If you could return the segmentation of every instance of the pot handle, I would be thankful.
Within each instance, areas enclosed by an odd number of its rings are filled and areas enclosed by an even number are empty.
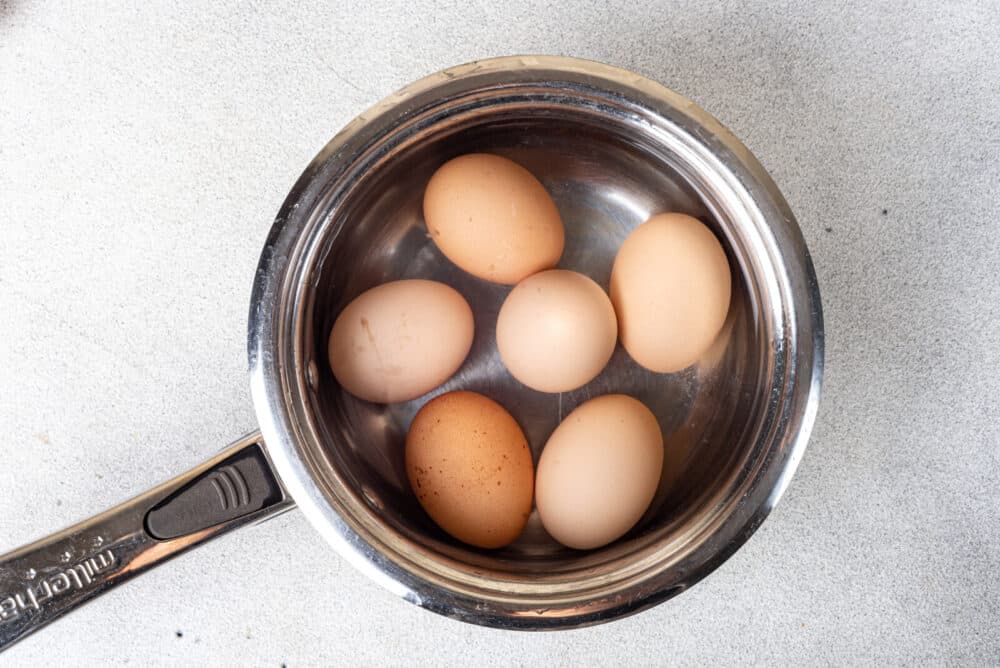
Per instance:
[[[123,582],[168,559],[232,529],[269,518],[295,506],[271,469],[259,431],[245,436],[202,465],[120,505],[55,534],[0,556],[0,651],[70,611]]]

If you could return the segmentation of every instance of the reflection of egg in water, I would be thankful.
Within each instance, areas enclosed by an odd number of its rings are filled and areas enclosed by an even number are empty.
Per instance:
[[[675,372],[692,365],[709,349],[725,322],[731,298],[731,273],[724,250],[716,237],[703,223],[686,214],[670,213],[654,216],[634,230],[623,243],[614,261],[610,285],[611,298],[617,314],[621,344],[637,363],[655,372]]]
[[[613,354],[617,339],[617,325],[614,310],[608,297],[598,284],[582,274],[564,270],[549,270],[532,275],[518,284],[504,301],[497,318],[496,337],[500,357],[507,368],[519,381],[532,388],[544,392],[565,392],[581,387],[599,374]]]
[[[578,549],[591,549],[603,546],[619,538],[634,526],[646,511],[656,492],[662,469],[664,452],[661,430],[656,418],[644,404],[627,395],[611,394],[592,399],[579,406],[564,419],[549,438],[541,455],[536,476],[536,503],[542,523],[550,535],[564,545]]]
[[[423,200],[423,214],[432,240],[446,257],[468,273],[494,283],[513,284],[534,273],[555,266],[561,257],[564,245],[564,228],[559,212],[546,189],[527,169],[508,159],[492,154],[468,154],[450,160],[437,170],[428,183]]]
[[[472,345],[474,330],[472,310],[460,293],[445,284],[426,280],[402,280],[383,284],[362,293],[344,308],[338,316],[330,334],[328,352],[331,369],[340,384],[351,394],[365,400],[385,403],[411,400],[428,392],[447,380],[462,364]]]
[[[421,505],[434,521],[449,534],[466,543],[485,548],[498,548],[513,542],[523,530],[531,511],[534,481],[533,462],[526,438],[514,418],[501,406],[487,397],[469,391],[456,391],[441,395],[424,405],[415,416],[407,434],[405,455],[407,473],[411,486]]]

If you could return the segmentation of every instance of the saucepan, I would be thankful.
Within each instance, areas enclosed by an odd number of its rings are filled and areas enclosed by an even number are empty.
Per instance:
[[[689,100],[642,76],[607,65],[563,57],[505,57],[456,66],[411,84],[353,120],[314,159],[291,190],[266,240],[254,281],[247,340],[250,385],[259,427],[198,467],[106,512],[0,557],[0,648],[9,645],[78,606],[152,567],[226,532],[298,507],[340,555],[401,598],[443,615],[491,627],[532,630],[571,628],[614,620],[664,601],[698,582],[737,550],[760,525],[785,489],[806,445],[821,391],[823,334],[820,295],[808,251],[789,207],[762,166],[728,130]],[[462,388],[483,392],[505,406],[523,427],[536,457],[561,416],[593,395],[620,391],[641,399],[659,418],[667,448],[660,486],[649,511],[625,537],[601,549],[580,552],[558,545],[533,515],[517,542],[500,550],[477,550],[450,539],[422,511],[407,483],[402,453],[407,425],[426,398],[387,406],[360,401],[341,389],[329,369],[325,343],[338,311],[356,295],[384,281],[416,277],[435,279],[456,287],[473,307],[477,329],[470,355],[458,373],[434,393]],[[656,212],[681,211],[705,220],[722,242],[733,270],[733,299],[722,335],[698,363],[676,374],[652,374],[637,368],[620,348],[599,378],[577,391],[555,395],[533,392],[511,378],[498,359],[494,342],[496,314],[508,288],[479,280],[450,265],[428,238],[421,216],[421,195],[432,172],[447,159],[471,151],[509,156],[532,171],[550,191],[568,227],[562,265],[583,271],[607,288],[613,255],[628,232]]]

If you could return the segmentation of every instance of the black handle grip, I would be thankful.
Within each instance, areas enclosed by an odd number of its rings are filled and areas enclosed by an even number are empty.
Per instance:
[[[222,462],[158,504],[146,516],[146,529],[150,536],[162,541],[197,532],[257,511],[280,500],[282,492],[272,474],[259,445],[254,445]]]

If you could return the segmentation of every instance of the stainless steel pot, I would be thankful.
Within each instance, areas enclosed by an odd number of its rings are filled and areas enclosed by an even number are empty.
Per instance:
[[[413,83],[355,119],[326,146],[295,184],[275,222],[261,256],[250,310],[248,344],[250,379],[260,429],[201,466],[92,519],[0,557],[0,648],[7,646],[80,604],[160,562],[225,532],[298,506],[340,554],[381,584],[412,603],[463,621],[514,629],[558,629],[609,621],[669,599],[707,575],[749,538],[782,494],[803,452],[816,411],[822,372],[822,320],[818,288],[806,247],[789,208],[762,167],[736,138],[694,103],[641,76],[609,66],[570,58],[512,56],[455,67]],[[504,404],[523,426],[536,456],[559,419],[588,397],[613,391],[636,395],[658,414],[668,447],[661,488],[645,517],[626,537],[600,550],[580,552],[561,547],[548,537],[534,515],[519,541],[500,551],[476,551],[447,538],[421,511],[407,485],[401,452],[406,426],[425,399],[390,407],[360,402],[342,391],[329,371],[323,344],[338,310],[361,291],[386,280],[418,276],[441,280],[458,288],[475,308],[477,333],[470,357],[458,374],[437,392],[463,387],[484,392]],[[561,265],[583,271],[606,286],[614,253],[628,232],[652,213],[681,210],[705,219],[724,243],[734,271],[734,299],[724,333],[697,366],[663,376],[642,371],[619,348],[606,371],[581,390],[554,396],[521,387],[502,369],[493,342],[495,316],[507,289],[468,277],[441,257],[423,231],[420,213],[421,192],[435,167],[456,154],[483,150],[506,155],[529,167],[549,188],[567,223],[567,247]]]

